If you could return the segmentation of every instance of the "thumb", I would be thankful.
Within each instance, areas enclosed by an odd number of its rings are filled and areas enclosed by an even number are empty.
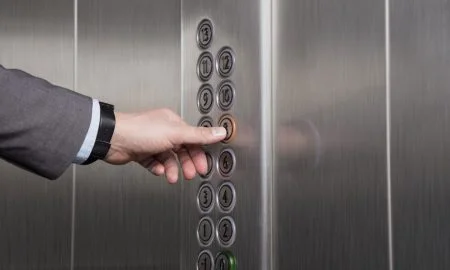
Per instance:
[[[175,144],[195,144],[202,145],[213,144],[222,141],[226,136],[226,132],[225,128],[221,127],[216,127],[208,128],[204,127],[184,126],[179,129],[175,135]]]

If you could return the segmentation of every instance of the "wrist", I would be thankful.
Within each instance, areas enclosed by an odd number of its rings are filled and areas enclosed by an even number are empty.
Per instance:
[[[127,120],[130,116],[126,114],[118,112],[115,112],[115,118],[116,120],[115,129],[111,139],[110,146],[109,150],[104,159],[106,162],[117,165],[126,163],[129,159],[126,146],[126,124]]]

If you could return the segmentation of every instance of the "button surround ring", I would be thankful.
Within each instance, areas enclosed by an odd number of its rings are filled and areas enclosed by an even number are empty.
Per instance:
[[[216,69],[219,75],[223,78],[229,78],[233,74],[236,64],[236,58],[234,50],[230,47],[228,46],[224,46],[226,47],[221,48],[217,55],[215,63]],[[231,65],[231,66],[228,71],[224,71],[224,70],[221,66],[222,60],[221,62],[222,57],[226,54],[230,57],[228,64]]]
[[[217,192],[216,193],[216,204],[221,212],[227,214],[231,213],[234,209],[236,205],[237,201],[236,191],[234,185],[229,181],[224,181],[219,187]],[[222,206],[221,202],[220,201],[220,194],[222,189],[226,187],[229,187],[232,197],[230,206],[226,207]]]
[[[197,28],[197,37],[196,35],[197,45],[198,45],[200,49],[207,49],[212,46],[211,45],[214,39],[214,26],[211,20],[207,18],[201,20]],[[201,40],[202,36],[202,30],[205,26],[209,28],[210,34],[210,39],[205,42]]]
[[[219,120],[218,125],[225,128],[227,132],[227,135],[225,139],[221,141],[223,142],[221,143],[227,144],[231,142],[234,139],[237,132],[237,126],[233,116],[229,114],[225,114],[227,115],[223,115]],[[229,127],[227,128],[223,125],[227,123],[228,122]],[[231,129],[231,134],[229,133],[229,129]]]
[[[223,111],[226,112],[230,110],[233,106],[236,98],[236,90],[234,83],[230,80],[225,80],[219,84],[217,88],[216,99],[217,106]],[[228,104],[224,104],[221,100],[221,98],[225,89],[225,87],[229,87],[231,91],[231,100]]]
[[[199,89],[197,96],[197,107],[198,109],[202,114],[206,114],[210,113],[213,107],[215,98],[214,97],[214,92],[213,87],[209,84],[203,84]],[[208,100],[206,106],[203,106],[202,103],[202,97],[203,97],[206,92],[210,97],[210,98],[209,102]]]
[[[229,179],[232,175],[236,168],[236,157],[234,151],[230,148],[224,148],[220,153],[216,161],[216,169],[217,171],[223,179]],[[221,158],[225,153],[229,153],[232,159],[231,162],[232,162],[230,170],[228,172],[224,172],[221,168]]]
[[[202,256],[204,255],[208,256],[209,259],[211,263],[211,268],[209,269],[215,269],[215,258],[214,258],[212,253],[208,250],[205,250],[201,251],[197,258],[197,262],[196,269],[198,270],[202,270],[204,269],[200,269],[199,263]]]
[[[199,57],[197,62],[197,66],[196,69],[198,78],[203,82],[206,82],[210,80],[214,72],[214,56],[209,52],[203,52]],[[205,76],[204,72],[201,72],[202,64],[205,59],[209,59],[209,64],[211,65],[208,71],[209,71]]]
[[[229,248],[230,247],[235,243],[236,237],[236,226],[234,221],[231,216],[227,216],[223,217],[218,221],[215,229],[216,237],[217,240],[219,244],[220,245],[225,248]],[[220,226],[224,221],[228,221],[230,224],[232,229],[232,233],[231,238],[227,241],[225,242],[220,236]]]
[[[214,189],[212,185],[208,183],[203,183],[199,188],[197,194],[197,206],[201,213],[206,214],[211,213],[214,208],[214,201],[215,193]],[[204,189],[208,189],[210,193],[211,198],[211,202],[210,203],[209,202],[207,207],[203,207],[200,201],[200,197],[202,194],[200,193],[204,192]]]
[[[201,247],[207,247],[211,245],[213,243],[215,234],[215,228],[213,220],[209,217],[205,216],[207,217],[203,217],[199,222],[197,228],[197,238],[199,243]],[[210,226],[211,230],[211,235],[207,241],[203,241],[200,236],[200,227],[203,222],[208,222]]]

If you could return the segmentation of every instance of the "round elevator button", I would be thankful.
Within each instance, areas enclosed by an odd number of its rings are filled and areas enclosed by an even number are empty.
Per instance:
[[[211,77],[213,73],[213,58],[212,54],[208,52],[205,52],[200,55],[197,65],[197,72],[198,76],[201,81],[208,81]]]
[[[235,224],[231,217],[223,217],[218,223],[216,230],[216,235],[219,242],[222,246],[227,247],[231,246],[234,243],[236,235],[236,229]]]
[[[228,47],[224,47],[219,51],[216,62],[216,67],[218,72],[222,77],[227,78],[225,77],[230,77],[233,72],[235,64],[235,55],[232,49]]]
[[[214,268],[214,264],[212,254],[208,251],[203,251],[199,254],[197,262],[197,270],[213,270]]]
[[[232,253],[230,252],[222,252],[217,255],[215,265],[216,265],[215,270],[236,270],[237,268],[237,263],[236,259]]]
[[[205,49],[209,48],[212,42],[213,38],[213,27],[212,22],[208,19],[204,19],[199,23],[197,31],[197,42],[200,48]]]
[[[220,153],[218,161],[218,169],[222,177],[226,177],[224,178],[230,177],[235,168],[236,161],[234,153],[231,149],[225,149]]]
[[[214,238],[214,234],[213,221],[208,217],[204,217],[206,218],[201,219],[198,225],[197,234],[198,239],[200,244],[201,245],[205,247],[211,245],[212,242]]]
[[[205,179],[210,177],[212,173],[213,168],[214,160],[212,156],[209,152],[205,152],[207,163],[207,173],[204,175],[200,175],[201,177]]]
[[[232,183],[228,182],[226,182],[219,187],[219,190],[217,194],[217,202],[219,206],[219,207],[223,212],[228,213],[232,211],[235,205],[236,201],[236,194],[235,189]]]
[[[225,143],[229,143],[234,138],[236,131],[236,124],[232,116],[230,115],[225,115],[221,117],[219,121],[219,126],[224,127],[226,131],[227,134],[225,138],[222,142]]]
[[[212,186],[208,184],[203,184],[200,188],[198,192],[197,199],[198,205],[201,211],[204,213],[210,212],[212,209],[214,197],[214,191]]]
[[[224,111],[226,111],[230,110],[233,104],[235,96],[235,88],[232,82],[228,81],[225,81],[219,86],[217,98],[217,103],[220,109]]]
[[[204,117],[202,118],[201,118],[198,124],[199,127],[206,127],[208,128],[213,127],[213,120],[209,117]]]
[[[211,85],[207,84],[201,87],[198,93],[197,100],[197,105],[200,112],[206,114],[210,112],[212,108],[214,99],[213,96],[213,89]]]

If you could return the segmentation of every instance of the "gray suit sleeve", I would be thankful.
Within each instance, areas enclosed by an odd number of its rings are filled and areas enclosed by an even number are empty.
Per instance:
[[[8,70],[0,65],[0,157],[5,160],[29,171],[52,180],[57,179],[71,165],[83,142],[90,124],[92,111],[92,102],[91,98],[81,95],[67,89],[55,86],[44,80],[37,78],[18,70]]]

